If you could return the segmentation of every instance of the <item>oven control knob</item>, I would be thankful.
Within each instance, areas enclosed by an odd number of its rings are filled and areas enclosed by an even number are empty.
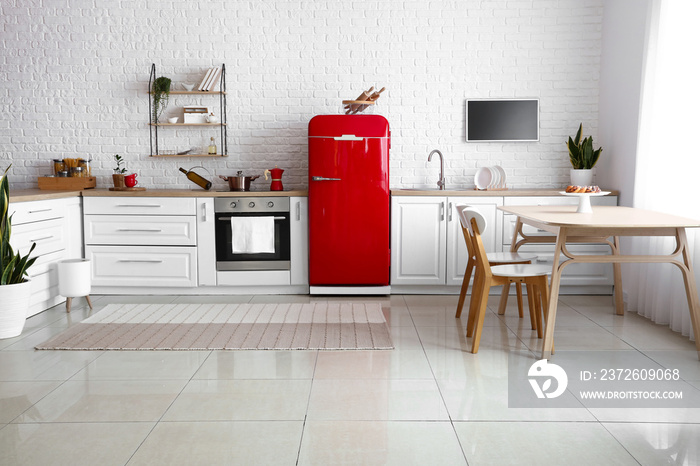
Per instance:
[[[255,206],[255,202],[250,202],[248,205],[249,208],[254,208]]]
[[[274,202],[270,201],[267,204],[268,207],[270,208],[274,207]]]
[[[231,208],[235,209],[237,206],[237,202],[231,202],[230,205]]]

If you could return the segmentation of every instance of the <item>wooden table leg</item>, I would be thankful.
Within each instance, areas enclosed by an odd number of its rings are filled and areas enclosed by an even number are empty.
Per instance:
[[[684,228],[677,228],[677,237],[678,245],[681,249],[682,253],[684,268],[678,264],[683,276],[687,297],[692,326],[693,329],[698,357],[700,360],[700,306],[697,288],[689,252],[686,234]]]
[[[554,252],[552,275],[548,303],[548,310],[546,313],[546,320],[542,353],[540,359],[548,359],[551,357],[553,345],[553,337],[555,325],[556,314],[559,291],[562,272],[562,268],[559,263],[562,250],[566,242],[567,232],[565,228],[560,228],[557,236],[557,240]]]
[[[621,273],[621,263],[617,262],[613,263],[614,285],[614,299],[616,314],[619,315],[624,315],[624,310],[623,291]],[[621,255],[619,236],[614,236],[614,244],[613,255]]]

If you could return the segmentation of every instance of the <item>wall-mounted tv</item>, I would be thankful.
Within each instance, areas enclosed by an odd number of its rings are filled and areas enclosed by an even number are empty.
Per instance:
[[[466,104],[466,140],[470,142],[509,141],[539,141],[539,101],[535,99],[467,99]]]

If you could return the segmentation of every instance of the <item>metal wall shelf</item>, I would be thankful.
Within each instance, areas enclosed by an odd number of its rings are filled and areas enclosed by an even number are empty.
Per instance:
[[[151,68],[148,90],[149,98],[149,119],[150,143],[150,157],[228,157],[227,136],[226,85],[226,73],[225,64],[222,64],[221,79],[220,77],[219,91],[170,91],[170,95],[198,95],[219,96],[219,113],[221,119],[219,123],[158,123],[153,121],[153,110],[152,85],[156,78],[156,67],[154,62]],[[218,127],[220,130],[220,143],[219,147],[222,153],[214,155],[208,154],[162,154],[159,149],[158,132],[160,127]]]

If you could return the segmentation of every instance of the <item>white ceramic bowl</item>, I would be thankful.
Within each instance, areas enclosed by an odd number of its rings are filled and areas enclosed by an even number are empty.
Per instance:
[[[209,116],[208,118],[208,122],[211,123],[217,123],[219,122],[219,118],[215,116]]]
[[[168,122],[172,124],[174,124],[178,122],[178,117],[170,117],[172,118],[168,118]]]
[[[188,92],[193,90],[194,86],[194,84],[188,83],[181,83],[181,86]]]

